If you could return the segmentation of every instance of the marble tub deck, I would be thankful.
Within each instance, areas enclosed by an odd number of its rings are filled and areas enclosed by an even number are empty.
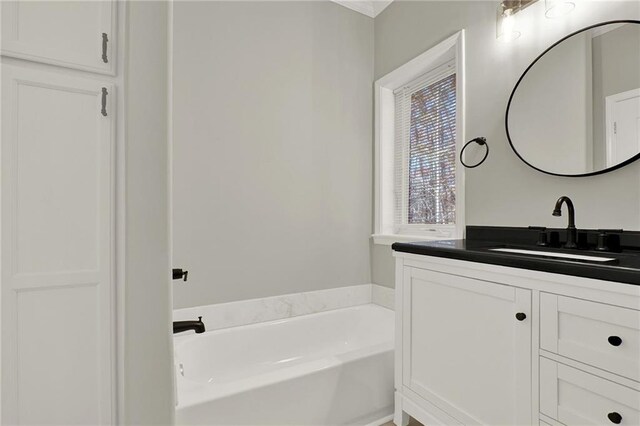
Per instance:
[[[208,332],[209,331],[287,318],[354,306],[372,303],[394,310],[394,289],[374,284],[363,284],[309,292],[283,295],[264,298],[178,309],[173,311],[173,321],[194,320],[201,316]]]

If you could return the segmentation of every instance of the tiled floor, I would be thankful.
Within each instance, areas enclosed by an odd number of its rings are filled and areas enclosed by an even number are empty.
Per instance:
[[[408,426],[423,426],[421,423],[416,420],[412,418],[411,418]],[[391,421],[380,426],[397,426]]]

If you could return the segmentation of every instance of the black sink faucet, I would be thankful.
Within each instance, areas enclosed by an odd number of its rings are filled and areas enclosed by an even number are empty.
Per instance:
[[[566,196],[561,196],[557,201],[554,209],[552,215],[558,217],[562,215],[561,208],[563,203],[566,203],[568,211],[567,241],[564,248],[577,248],[576,240],[577,232],[575,225],[575,211],[574,206],[570,198]]]
[[[173,322],[173,332],[174,334],[190,330],[194,330],[197,334],[205,332],[205,326],[202,321],[202,317],[200,316],[197,321],[193,320],[194,321],[179,321]]]

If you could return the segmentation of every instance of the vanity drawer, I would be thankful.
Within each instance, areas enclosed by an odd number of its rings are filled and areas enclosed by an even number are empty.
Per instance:
[[[568,426],[589,425],[611,425],[615,424],[630,425],[640,425],[640,392],[554,361],[540,357],[540,407],[541,413]]]
[[[546,293],[540,293],[540,345],[542,349],[573,359],[636,381],[640,381],[640,311]]]

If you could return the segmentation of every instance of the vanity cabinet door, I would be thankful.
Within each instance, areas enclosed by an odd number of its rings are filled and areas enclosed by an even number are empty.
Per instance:
[[[13,0],[0,2],[1,18],[1,42],[2,55],[88,71],[109,74],[114,73],[116,30],[116,0],[86,1],[47,1]]]
[[[402,380],[404,388],[427,400],[464,424],[509,425],[531,424],[531,291],[489,282],[414,268],[405,268],[403,280],[402,354]]]

